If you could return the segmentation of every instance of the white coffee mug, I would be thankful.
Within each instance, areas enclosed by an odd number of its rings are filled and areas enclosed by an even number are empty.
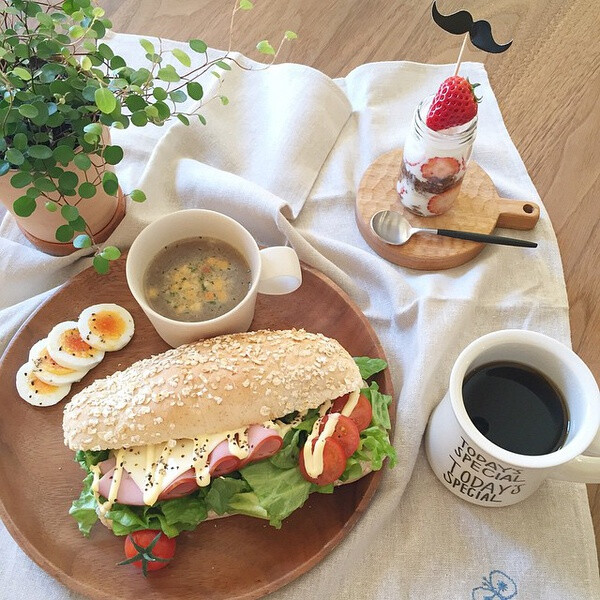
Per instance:
[[[590,370],[574,352],[554,339],[536,332],[521,330],[504,330],[491,333],[475,340],[461,352],[452,369],[448,392],[431,415],[425,437],[425,444],[428,460],[435,474],[450,491],[467,501],[484,506],[507,506],[523,500],[532,494],[546,478],[592,483],[600,483],[600,457],[588,454],[600,454],[600,396],[598,386]],[[477,428],[468,415],[463,398],[463,383],[467,375],[482,365],[503,361],[520,364],[532,368],[541,374],[559,390],[566,404],[569,420],[568,431],[562,445],[554,451],[540,455],[519,454],[505,449],[491,442]]]
[[[283,246],[260,249],[249,232],[235,220],[218,212],[201,209],[189,209],[168,214],[148,225],[135,239],[128,253],[126,264],[126,276],[130,291],[151,322],[162,339],[174,347],[201,339],[223,334],[247,331],[254,316],[257,293],[279,295],[293,292],[301,285],[302,277],[298,256],[292,248]],[[225,314],[209,320],[194,322],[177,321],[162,315],[149,306],[144,293],[144,275],[149,264],[159,251],[171,243],[200,236],[223,240],[241,253],[248,263],[251,273],[251,283],[249,291],[242,301]]]

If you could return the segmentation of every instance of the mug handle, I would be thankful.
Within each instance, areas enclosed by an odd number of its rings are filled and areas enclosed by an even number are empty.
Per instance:
[[[261,275],[258,283],[257,292],[272,295],[281,295],[293,292],[300,287],[302,280],[302,276],[300,264],[298,257],[293,248],[286,246],[275,246],[262,249],[259,253],[261,262]]]
[[[584,454],[578,456],[568,462],[553,469],[548,477],[555,479],[585,483],[600,483],[600,429],[594,439],[585,451],[592,454],[591,456]]]

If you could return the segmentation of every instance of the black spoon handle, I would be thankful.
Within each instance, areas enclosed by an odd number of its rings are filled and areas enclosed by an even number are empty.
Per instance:
[[[454,230],[441,229],[437,229],[437,234],[444,236],[479,242],[497,244],[511,246],[516,246],[533,248],[537,247],[537,243],[525,240],[507,237],[483,234],[479,233]]]

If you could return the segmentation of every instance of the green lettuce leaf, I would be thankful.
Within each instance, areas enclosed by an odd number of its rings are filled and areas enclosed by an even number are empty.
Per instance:
[[[74,517],[77,522],[79,530],[87,537],[90,533],[91,529],[98,519],[96,511],[97,502],[91,488],[93,477],[93,473],[88,473],[83,482],[83,489],[79,498],[74,501],[68,513]]]
[[[230,502],[233,497],[242,492],[249,492],[250,488],[246,481],[242,479],[235,479],[231,477],[219,477],[212,480],[205,497],[206,507],[219,515],[222,515],[230,511]]]
[[[297,465],[293,468],[283,469],[277,468],[269,459],[251,464],[243,468],[240,472],[245,481],[249,484],[257,498],[259,504],[267,513],[270,524],[277,528],[281,527],[282,520],[304,504],[309,495],[312,484],[304,479]]]
[[[391,424],[388,407],[392,401],[392,397],[381,393],[376,382],[371,382],[370,388],[364,388],[360,391],[370,400],[372,407],[372,419],[371,424],[374,425],[379,426],[387,430],[391,428]]]
[[[378,358],[360,357],[354,357],[354,360],[359,369],[362,379],[366,380],[373,375],[387,368],[387,363],[383,360]]]

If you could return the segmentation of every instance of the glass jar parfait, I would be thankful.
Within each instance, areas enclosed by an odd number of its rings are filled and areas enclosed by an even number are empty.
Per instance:
[[[402,204],[410,211],[421,216],[434,216],[442,214],[449,210],[458,196],[463,178],[471,155],[477,128],[477,115],[466,124],[439,131],[432,130],[426,124],[426,117],[433,98],[432,96],[422,101],[415,111],[412,124],[405,143],[401,168],[397,185],[397,190]]]

